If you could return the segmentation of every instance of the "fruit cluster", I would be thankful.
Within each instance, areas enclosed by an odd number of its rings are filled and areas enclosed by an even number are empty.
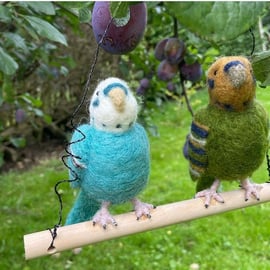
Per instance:
[[[187,80],[193,82],[197,82],[201,78],[202,72],[201,66],[197,61],[191,64],[185,63],[184,57],[186,52],[186,48],[184,42],[177,38],[165,38],[158,43],[155,48],[155,56],[157,60],[161,61],[158,67],[157,75],[160,80],[166,81],[170,81],[179,71],[181,75],[182,80]]]
[[[154,53],[155,58],[160,62],[157,68],[157,79],[167,82],[167,89],[171,92],[175,91],[176,87],[173,81],[173,79],[178,73],[183,81],[189,81],[193,83],[197,82],[201,79],[202,75],[202,69],[201,64],[197,61],[190,64],[186,62],[184,58],[186,55],[186,47],[184,42],[177,38],[174,37],[170,38],[165,38],[158,42],[155,48]],[[143,78],[140,82],[137,92],[138,95],[144,95],[146,91],[150,86],[150,78]]]

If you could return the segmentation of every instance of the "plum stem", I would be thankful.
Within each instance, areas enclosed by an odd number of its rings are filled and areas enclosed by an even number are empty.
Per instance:
[[[178,37],[178,22],[176,17],[173,17],[174,29],[174,37]]]
[[[186,90],[184,83],[184,81],[183,77],[181,73],[180,66],[178,67],[179,73],[180,83],[182,90],[182,95],[184,96],[188,109],[191,114],[192,118],[194,115],[194,114],[188,98]],[[173,17],[174,29],[174,37],[178,38],[178,22],[176,17]]]
[[[186,89],[184,83],[184,79],[183,81],[182,75],[180,69],[179,70],[179,74],[180,82],[182,89],[182,95],[184,96],[187,106],[188,109],[191,114],[192,118],[194,115],[191,105],[190,104],[190,103],[189,99],[187,95]]]

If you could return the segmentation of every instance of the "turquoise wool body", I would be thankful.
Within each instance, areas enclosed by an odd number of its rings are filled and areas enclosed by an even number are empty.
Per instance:
[[[71,144],[71,150],[73,155],[81,157],[78,161],[83,167],[78,169],[70,157],[69,166],[78,174],[79,180],[72,183],[72,186],[81,188],[80,193],[67,219],[66,224],[71,224],[81,222],[90,219],[100,207],[102,201],[108,201],[113,204],[119,204],[132,199],[144,189],[148,181],[150,166],[149,143],[146,133],[143,127],[136,122],[131,128],[124,132],[116,133],[98,130],[90,124],[81,125],[78,129],[85,134],[85,140],[80,132],[75,131],[70,142],[81,141]],[[75,177],[70,169],[70,179]]]

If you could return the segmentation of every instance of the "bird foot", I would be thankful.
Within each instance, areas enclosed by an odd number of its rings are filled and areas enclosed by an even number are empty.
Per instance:
[[[218,194],[216,190],[208,189],[206,189],[201,191],[197,193],[196,192],[195,198],[200,198],[205,197],[205,204],[204,202],[205,208],[208,208],[210,204],[212,199],[216,200],[217,202],[224,203],[224,200],[220,194]]]
[[[94,214],[92,221],[93,219],[93,224],[94,226],[97,224],[101,225],[104,228],[102,229],[106,229],[108,224],[111,224],[115,226],[119,225],[117,223],[111,214],[110,214],[108,209],[109,203],[103,203],[101,209],[97,211],[95,215]]]
[[[151,218],[151,214],[150,213],[152,209],[157,208],[151,204],[146,203],[142,202],[141,201],[137,199],[133,199],[132,202],[134,206],[135,214],[138,220],[144,216],[150,219]]]
[[[195,198],[198,198],[205,197],[205,208],[208,208],[210,204],[212,199],[216,200],[217,202],[224,203],[224,200],[221,195],[217,193],[218,187],[219,189],[220,182],[217,178],[213,183],[209,189],[206,189],[201,191],[197,193],[196,192]]]
[[[249,179],[246,179],[241,182],[241,186],[244,190],[245,188],[245,201],[247,201],[251,198],[252,194],[254,198],[259,201],[260,199],[260,192],[263,187],[261,184],[252,183]]]

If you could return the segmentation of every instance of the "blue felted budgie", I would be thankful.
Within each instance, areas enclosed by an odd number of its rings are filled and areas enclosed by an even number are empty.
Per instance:
[[[74,132],[71,140],[70,149],[72,155],[69,160],[70,172],[70,178],[75,179],[74,171],[78,176],[79,180],[72,183],[72,187],[80,188],[79,193],[74,205],[67,218],[66,225],[86,221],[92,219],[94,225],[99,224],[105,228],[109,224],[117,225],[116,221],[109,212],[108,207],[112,204],[120,204],[130,200],[133,204],[137,220],[144,215],[151,218],[150,213],[153,205],[142,202],[135,197],[146,187],[148,180],[150,167],[149,148],[149,144],[146,132],[142,126],[136,122],[138,110],[138,105],[126,82],[117,78],[111,77],[99,83],[93,94],[90,104],[90,123],[79,126],[77,131]],[[84,139],[80,131],[84,134]]]
[[[212,198],[223,203],[223,199],[217,192],[221,180],[228,181],[239,180],[242,188],[245,189],[245,200],[248,200],[252,194],[259,201],[259,193],[261,186],[251,181],[250,177],[255,170],[261,165],[268,149],[268,140],[269,124],[268,115],[264,108],[255,98],[256,83],[250,62],[245,57],[236,56],[232,57],[221,57],[209,68],[207,76],[208,91],[210,100],[208,105],[195,113],[191,127],[191,131],[188,137],[187,144],[190,174],[192,179],[197,181],[197,193],[195,197],[205,197],[205,206],[208,207]]]

